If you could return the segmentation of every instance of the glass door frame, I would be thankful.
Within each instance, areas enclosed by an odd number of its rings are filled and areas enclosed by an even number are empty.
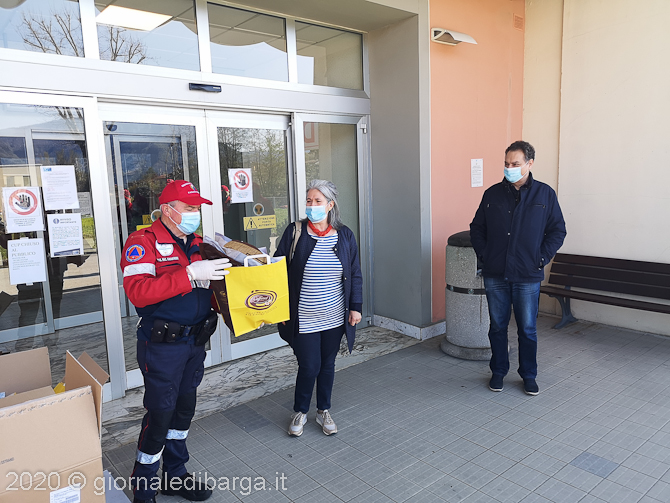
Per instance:
[[[207,133],[209,149],[209,163],[210,183],[212,188],[220,188],[222,184],[219,157],[218,128],[270,129],[285,130],[288,168],[287,178],[289,182],[288,193],[290,221],[294,221],[296,204],[294,178],[291,174],[294,172],[293,131],[290,114],[266,114],[242,112],[207,111],[205,113],[207,121]],[[232,344],[230,338],[230,332],[224,323],[219,323],[217,330],[221,332],[221,348],[223,361],[233,360],[286,345],[277,332]],[[214,219],[214,231],[225,235],[222,197],[218,194],[210,198],[213,203],[213,214],[221,216]]]
[[[364,283],[362,319],[357,328],[365,328],[372,325],[373,306],[372,283],[372,254],[373,250],[372,233],[372,201],[371,170],[369,165],[370,153],[370,147],[368,129],[369,115],[358,116],[299,113],[293,113],[292,120],[294,131],[294,150],[295,154],[294,167],[294,185],[296,189],[296,206],[298,210],[298,218],[302,219],[306,218],[305,208],[306,204],[305,192],[307,183],[306,173],[304,137],[304,123],[309,122],[335,124],[350,124],[356,126],[357,165],[359,224],[359,257]]]
[[[111,381],[103,386],[103,401],[123,396],[126,386],[122,352],[118,351],[118,344],[121,340],[121,319],[115,266],[113,229],[107,224],[112,219],[111,208],[107,201],[109,190],[108,181],[105,170],[94,169],[98,166],[105,166],[103,137],[99,128],[101,124],[98,113],[98,105],[95,98],[41,93],[34,93],[0,89],[0,103],[36,106],[53,106],[79,108],[84,111],[84,132],[90,168],[89,172],[96,239],[98,250],[98,263],[104,316],[103,320],[106,337],[107,361]]]
[[[102,139],[104,163],[104,174],[107,180],[111,176],[109,172],[108,155],[104,145],[104,139],[103,122],[118,122],[183,126],[195,128],[196,153],[198,161],[198,173],[199,179],[196,184],[204,198],[216,200],[209,183],[208,149],[204,110],[198,109],[175,108],[99,103],[100,129],[99,133]],[[119,339],[116,343],[117,355],[123,362],[123,371],[125,375],[125,385],[124,390],[139,387],[144,385],[140,369],[126,370],[122,330],[119,328]],[[210,340],[210,348],[207,352],[205,367],[209,367],[223,362],[221,345],[222,333],[218,328]],[[202,205],[202,221],[203,235],[213,235],[213,209],[208,205]],[[115,208],[118,201],[113,186],[107,181],[110,188],[106,196],[110,209]],[[114,289],[118,296],[117,306],[118,310],[118,322],[121,326],[121,308],[120,304],[121,294],[117,279],[115,279]],[[117,276],[121,268],[115,255],[113,260]],[[112,247],[115,254],[117,245],[113,228],[114,242]]]

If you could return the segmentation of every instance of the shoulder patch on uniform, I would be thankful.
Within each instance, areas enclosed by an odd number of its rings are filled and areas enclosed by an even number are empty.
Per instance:
[[[143,246],[135,244],[129,247],[126,251],[125,256],[126,260],[131,263],[136,262],[142,259],[145,254],[145,250]]]

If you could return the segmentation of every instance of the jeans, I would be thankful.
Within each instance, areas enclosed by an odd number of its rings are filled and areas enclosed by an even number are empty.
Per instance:
[[[535,379],[537,375],[537,336],[536,323],[538,311],[540,288],[541,282],[525,283],[510,283],[502,279],[485,277],[484,282],[490,317],[489,337],[492,353],[490,364],[491,371],[494,375],[505,376],[509,370],[508,339],[507,331],[513,307],[518,330],[519,374],[523,379]]]
[[[299,365],[296,381],[294,412],[308,413],[315,381],[317,389],[316,395],[317,409],[322,410],[328,410],[331,406],[331,398],[335,372],[335,359],[340,347],[340,343],[344,333],[344,325],[336,328],[314,333],[301,333],[296,336],[292,346]]]

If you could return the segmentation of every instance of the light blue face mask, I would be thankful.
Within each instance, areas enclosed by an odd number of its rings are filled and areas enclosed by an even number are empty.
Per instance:
[[[522,169],[528,162],[525,163],[525,164],[519,167],[510,167],[512,168],[504,167],[504,176],[510,183],[514,183],[518,181],[523,177],[522,173]]]
[[[181,213],[175,209],[171,208],[176,212],[180,214],[182,218],[180,225],[173,221],[179,230],[185,234],[189,235],[195,232],[198,228],[200,224],[200,211],[190,212],[185,212]]]
[[[318,223],[322,221],[327,218],[326,205],[320,206],[306,206],[306,215],[309,220],[313,223]]]

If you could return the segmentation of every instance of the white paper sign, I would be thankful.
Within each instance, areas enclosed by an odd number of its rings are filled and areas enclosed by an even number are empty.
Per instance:
[[[253,202],[252,176],[251,169],[229,169],[229,184],[231,192],[231,203],[240,203]]]
[[[92,208],[91,197],[89,192],[78,192],[77,195],[79,203],[79,212],[84,216],[92,216]]]
[[[64,256],[83,255],[83,243],[81,213],[71,213],[69,214],[51,214],[47,216],[48,229],[50,249],[50,257],[55,257]]]
[[[7,247],[10,281],[10,285],[38,283],[46,281],[44,242],[42,238],[29,239],[9,240],[7,243]]]
[[[44,230],[42,211],[39,187],[3,187],[3,195],[5,215],[6,233],[40,231]]]
[[[54,491],[50,492],[50,496],[49,503],[81,503],[81,490],[79,485],[73,485],[75,486],[70,486]]]
[[[41,166],[41,173],[44,201],[44,206],[46,211],[68,209],[78,209],[79,207],[74,167],[73,165],[63,165],[61,166]]]
[[[471,159],[471,187],[483,187],[483,159]]]

